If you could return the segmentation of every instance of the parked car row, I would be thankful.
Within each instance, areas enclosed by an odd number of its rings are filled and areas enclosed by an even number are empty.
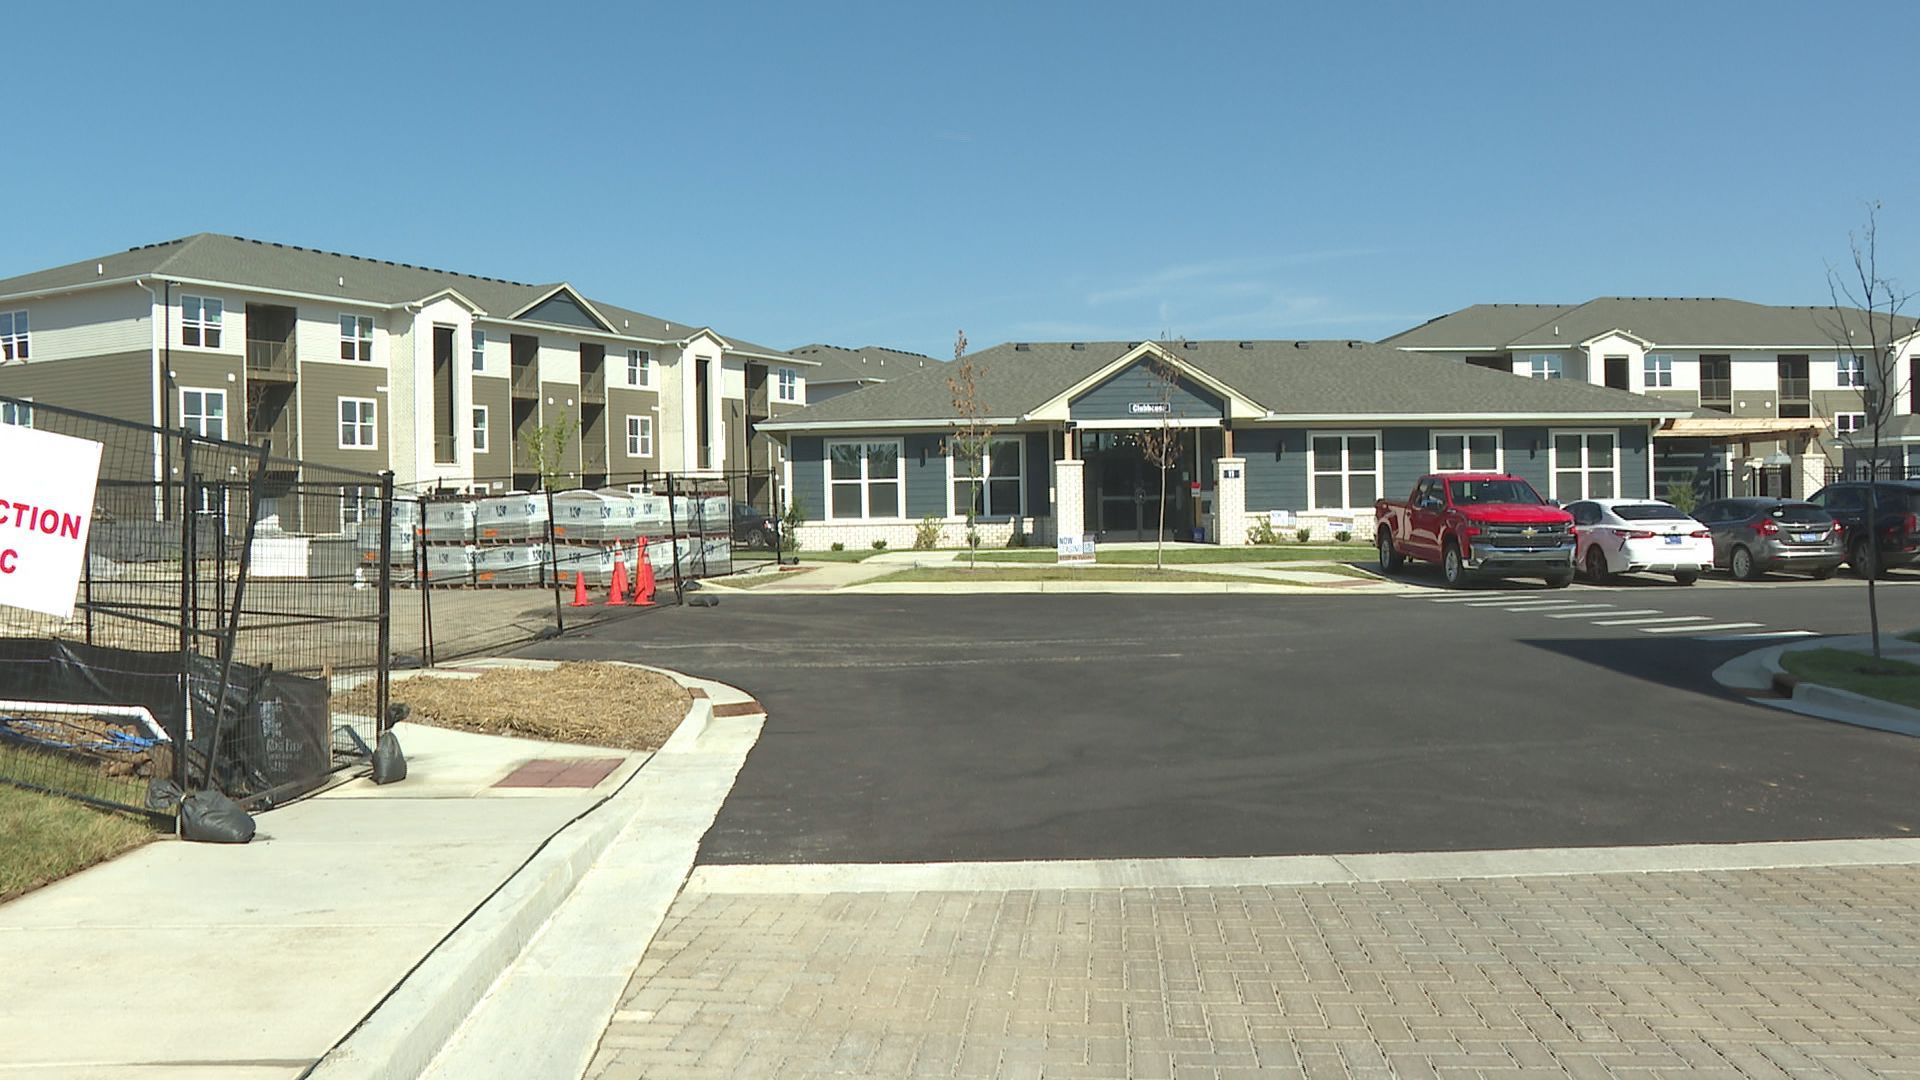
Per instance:
[[[1706,503],[1690,513],[1662,500],[1623,498],[1585,499],[1560,507],[1541,497],[1523,478],[1493,474],[1439,474],[1422,477],[1407,500],[1379,500],[1376,538],[1382,568],[1390,574],[1412,559],[1437,562],[1448,585],[1459,587],[1476,577],[1539,576],[1551,587],[1565,586],[1578,573],[1599,584],[1625,573],[1670,574],[1681,585],[1691,585],[1709,570],[1720,569],[1745,582],[1779,570],[1828,579],[1844,564],[1863,576],[1920,563],[1920,481],[1847,482],[1829,485],[1805,500],[1761,497],[1726,498]]]

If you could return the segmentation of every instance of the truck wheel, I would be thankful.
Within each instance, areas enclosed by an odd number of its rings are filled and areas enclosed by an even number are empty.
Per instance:
[[[1442,561],[1442,574],[1446,585],[1451,588],[1466,588],[1472,583],[1469,572],[1459,552],[1458,546],[1452,541],[1448,541],[1444,549]]]
[[[1610,582],[1612,576],[1609,570],[1605,554],[1598,546],[1590,547],[1586,561],[1586,568],[1588,579],[1595,584],[1606,584]]]
[[[1394,547],[1390,530],[1382,527],[1378,532],[1377,539],[1379,564],[1383,572],[1390,573],[1398,572],[1402,567],[1404,560]]]
[[[1546,575],[1545,580],[1547,587],[1556,589],[1568,587],[1572,582],[1576,574],[1571,570]]]

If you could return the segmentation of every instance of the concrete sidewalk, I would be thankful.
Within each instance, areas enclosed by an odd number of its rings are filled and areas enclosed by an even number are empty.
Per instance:
[[[1786,671],[1780,660],[1784,653],[1816,649],[1834,649],[1871,654],[1871,638],[1868,634],[1837,637],[1811,638],[1755,650],[1734,658],[1716,669],[1712,677],[1722,685],[1750,696],[1757,703],[1808,716],[1911,736],[1920,736],[1920,710],[1831,687],[1800,681]],[[1920,664],[1920,644],[1908,641],[1893,633],[1882,633],[1882,656],[1891,660]]]
[[[559,844],[591,828],[602,834],[600,845],[573,844],[570,851],[590,865],[625,821],[612,817],[645,793],[658,755],[477,735],[403,723],[396,728],[409,757],[409,779],[384,788],[360,779],[260,816],[256,841],[233,848],[165,840],[0,906],[0,953],[5,959],[7,1006],[0,1013],[0,1078],[159,1077],[292,1078],[321,1063],[316,1075],[373,1076],[413,1058],[413,1076],[584,874],[550,875],[527,887]],[[494,786],[531,759],[617,759],[614,770],[590,788]],[[423,987],[437,999],[402,1019],[406,1039],[342,1064],[320,1059],[378,1029],[384,1004],[403,1001]],[[691,748],[711,720],[717,684],[681,679],[705,688],[675,739]],[[461,955],[466,982],[432,981],[436,958]],[[495,933],[476,946],[470,939],[504,915],[526,928],[522,939]],[[658,902],[662,910],[679,884],[676,877]]]
[[[1322,595],[1335,591],[1352,591],[1367,594],[1388,594],[1414,591],[1418,587],[1386,578],[1367,579],[1331,572],[1326,568],[1342,564],[1336,560],[1291,562],[1281,566],[1268,561],[1167,564],[1168,573],[1240,578],[1236,581],[986,580],[975,582],[890,582],[877,580],[901,571],[924,566],[951,566],[964,562],[964,551],[890,551],[877,554],[857,563],[817,563],[801,570],[761,571],[782,574],[782,580],[735,589],[724,580],[707,582],[703,587],[730,592],[767,595],[839,593],[888,595],[1086,593],[1193,594],[1245,593]],[[988,560],[981,564],[982,571],[1053,568],[1053,562],[1009,562]],[[1140,568],[1139,564],[1103,564],[1107,568]]]

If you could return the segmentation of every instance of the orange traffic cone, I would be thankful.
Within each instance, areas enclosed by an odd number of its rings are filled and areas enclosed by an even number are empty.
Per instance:
[[[583,607],[592,606],[589,598],[583,572],[576,571],[574,587],[574,598],[569,606],[576,607]]]
[[[634,605],[639,606],[654,606],[655,580],[653,569],[647,551],[647,541],[642,539],[635,571]]]
[[[612,573],[611,583],[607,602],[607,606],[624,606],[627,602],[626,595],[629,588],[628,576],[625,563],[616,557]]]

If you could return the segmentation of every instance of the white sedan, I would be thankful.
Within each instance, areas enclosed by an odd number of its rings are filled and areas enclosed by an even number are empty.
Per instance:
[[[1577,535],[1576,566],[1591,582],[1604,583],[1616,574],[1638,572],[1669,573],[1682,585],[1691,585],[1715,563],[1712,535],[1704,525],[1668,502],[1644,499],[1595,499],[1572,503],[1565,507],[1573,516]]]

